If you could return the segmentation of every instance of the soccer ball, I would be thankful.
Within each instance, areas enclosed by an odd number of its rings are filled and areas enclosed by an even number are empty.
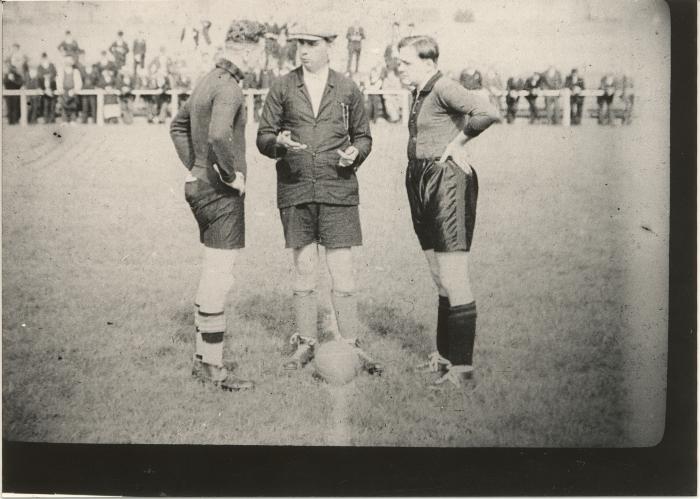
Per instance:
[[[315,353],[314,366],[317,374],[330,384],[338,386],[348,383],[358,375],[361,369],[361,361],[354,347],[344,341],[338,341],[337,340],[327,342],[321,345]]]

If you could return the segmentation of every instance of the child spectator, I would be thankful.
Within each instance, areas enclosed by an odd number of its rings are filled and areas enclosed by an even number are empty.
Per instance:
[[[64,58],[64,62],[62,70],[58,73],[56,82],[57,90],[60,95],[60,100],[63,122],[70,123],[77,117],[78,101],[77,93],[82,89],[82,79],[79,71],[75,66],[73,56],[67,55]]]
[[[42,114],[44,119],[44,123],[55,123],[56,91],[56,78],[57,74],[55,66],[50,62],[46,53],[41,54],[40,64],[37,70],[37,76],[40,82],[40,88],[44,93],[42,96]]]
[[[35,124],[41,114],[41,109],[42,95],[30,95],[28,98],[28,123]],[[25,88],[28,90],[37,90],[41,88],[41,84],[37,69],[37,68],[33,66],[28,69],[27,79],[25,83]]]
[[[116,74],[117,70],[115,64],[109,59],[107,51],[102,50],[100,56],[100,58],[96,65],[97,73],[101,76],[105,70],[111,72],[113,79]]]

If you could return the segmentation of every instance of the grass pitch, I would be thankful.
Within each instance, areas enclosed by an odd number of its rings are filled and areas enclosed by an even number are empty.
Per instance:
[[[196,225],[183,198],[183,174],[164,126],[5,127],[3,143],[3,437],[13,440],[71,442],[321,445],[466,446],[616,446],[653,444],[664,416],[637,424],[640,406],[663,406],[665,315],[663,268],[640,267],[650,253],[661,255],[668,238],[664,215],[663,153],[647,143],[642,127],[604,128],[588,123],[579,128],[496,125],[471,145],[481,189],[470,271],[479,313],[475,359],[479,382],[468,390],[433,393],[426,386],[427,377],[414,369],[433,348],[437,297],[412,228],[403,185],[406,133],[402,126],[375,125],[373,153],[359,171],[364,246],[355,251],[361,317],[366,325],[365,346],[388,366],[382,380],[361,377],[342,389],[330,389],[312,380],[309,369],[289,376],[279,368],[287,352],[291,309],[291,257],[285,250],[276,206],[273,162],[248,149],[247,243],[227,305],[229,320],[225,356],[238,362],[240,372],[259,383],[253,393],[230,394],[199,386],[189,375],[193,347],[192,302],[198,278],[200,253]],[[652,291],[653,321],[639,322],[639,287]],[[328,277],[322,268],[320,325],[327,329]],[[640,378],[657,380],[651,401],[641,400]]]

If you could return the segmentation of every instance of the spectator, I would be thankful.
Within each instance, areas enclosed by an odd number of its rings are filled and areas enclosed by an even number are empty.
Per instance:
[[[597,97],[598,109],[598,123],[601,125],[609,125],[613,124],[614,119],[611,119],[611,108],[614,97],[617,92],[617,87],[618,83],[615,78],[610,72],[601,78],[599,89],[603,91],[603,94]]]
[[[383,96],[379,94],[372,94],[371,91],[378,91],[382,90],[383,79],[381,77],[381,72],[380,68],[375,66],[370,72],[368,85],[365,90],[371,92],[366,94],[366,105],[368,118],[372,123],[376,123],[377,119],[386,117]]]
[[[119,87],[120,93],[119,97],[122,121],[125,124],[129,125],[133,123],[133,104],[135,100],[135,97],[133,93],[134,87],[134,78],[130,74],[123,72],[118,75]]]
[[[104,69],[101,73],[101,78],[98,86],[105,91],[103,110],[104,122],[107,124],[114,124],[118,123],[118,119],[121,115],[121,111],[119,101],[119,84],[116,80],[114,73],[108,69]]]
[[[392,24],[392,30],[391,41],[385,49],[384,56],[385,66],[388,72],[393,72],[398,75],[399,56],[398,58],[398,43],[400,39],[400,25],[397,21]]]
[[[460,76],[460,82],[463,87],[468,90],[481,90],[483,86],[482,81],[482,76],[480,72],[474,68],[470,66],[463,70]]]
[[[117,39],[110,45],[109,50],[114,60],[117,71],[120,71],[125,64],[127,55],[129,51],[128,45],[123,36],[124,35],[123,31],[119,30],[117,34]]]
[[[561,90],[564,85],[560,71],[553,66],[549,66],[545,72],[542,75],[540,87],[543,90]],[[559,95],[545,95],[544,100],[547,117],[547,123],[550,124],[555,125],[559,124],[559,114],[561,113],[561,109],[559,105]]]
[[[80,107],[81,121],[83,124],[87,123],[89,117],[95,124],[97,113],[97,96],[86,94],[84,95],[80,95]],[[98,87],[100,79],[100,74],[96,66],[92,64],[88,64],[82,67],[81,76],[83,84],[82,87],[83,90],[93,90]]]
[[[275,66],[279,68],[280,48],[277,38],[279,36],[273,32],[269,31],[265,33],[265,49],[264,51],[265,55],[265,59],[264,68],[268,69]]]
[[[64,40],[58,45],[58,49],[62,56],[69,56],[73,59],[74,63],[78,61],[79,52],[81,50],[77,41],[74,39],[70,30],[66,30]]]
[[[170,71],[172,63],[170,58],[167,54],[165,46],[161,46],[159,54],[153,59],[149,65],[149,75],[155,75],[166,76]]]
[[[62,70],[58,72],[56,81],[57,91],[60,95],[60,104],[64,123],[72,123],[77,118],[78,102],[78,97],[77,93],[82,89],[82,81],[80,72],[75,66],[73,56],[67,55],[64,58]]]
[[[150,97],[148,104],[148,109],[147,118],[149,124],[155,121],[159,123],[164,123],[168,116],[168,109],[170,101],[170,97],[167,92],[171,89],[167,76],[161,71],[157,71],[150,74],[148,88],[152,90],[157,90],[159,94]]]
[[[402,112],[402,100],[400,95],[385,95],[383,101],[386,118],[391,124],[401,120]],[[383,90],[398,90],[402,89],[402,84],[398,75],[398,72],[387,72],[382,82],[382,86]],[[408,112],[405,109],[404,112]]]
[[[537,100],[540,94],[541,82],[541,78],[539,73],[533,72],[531,76],[524,83],[523,89],[529,93],[525,97],[528,102],[529,108],[529,123],[531,124],[539,121],[539,112],[537,104]]]
[[[489,69],[486,73],[484,84],[485,87],[488,92],[488,97],[491,104],[501,113],[501,96],[504,90],[501,78],[493,69]]]
[[[564,86],[570,90],[570,120],[572,125],[579,125],[581,122],[583,108],[584,96],[580,94],[585,88],[585,81],[580,77],[576,68],[575,67],[567,77]]]
[[[279,65],[279,72],[280,76],[286,74],[297,66],[296,60],[297,50],[297,40],[288,40],[288,29],[285,25],[280,31],[278,42],[280,48]]]
[[[17,90],[21,88],[24,82],[22,75],[16,68],[6,61],[3,65],[3,85],[6,90]],[[8,123],[11,125],[18,123],[20,120],[20,96],[5,96],[5,100],[7,108],[7,113]]]
[[[356,20],[348,29],[346,36],[348,43],[348,49],[347,72],[350,73],[358,73],[360,56],[362,48],[362,43],[365,38],[365,33],[358,20]],[[354,60],[354,71],[351,70],[353,63]]]
[[[634,82],[632,77],[624,75],[622,79],[622,90],[621,99],[624,104],[624,111],[622,121],[623,124],[628,125],[631,123],[634,104]]]
[[[255,90],[260,88],[260,78],[252,68],[243,72],[243,79],[240,81],[240,85],[243,90],[250,89]],[[261,109],[263,104],[261,95],[254,95],[254,120],[259,123]]]
[[[14,68],[16,72],[20,73],[22,77],[26,79],[28,71],[28,59],[26,55],[21,52],[19,43],[14,43],[11,48],[9,53],[5,60],[10,66]]]
[[[145,62],[147,46],[145,38],[143,36],[143,31],[139,29],[138,33],[138,37],[134,40],[133,45],[133,75],[136,76],[138,68],[145,69]]]
[[[523,79],[516,77],[511,77],[507,80],[506,89],[506,115],[507,123],[511,124],[514,122],[517,116],[518,106],[520,96],[519,92],[523,90],[524,86]]]
[[[95,66],[97,71],[99,75],[103,75],[104,71],[108,71],[112,73],[112,77],[116,76],[117,70],[115,64],[109,59],[107,51],[102,50],[100,55],[100,59]]]
[[[42,95],[30,95],[28,98],[28,122],[32,124],[36,123],[41,113],[42,99]],[[37,90],[41,89],[41,83],[36,66],[32,66],[28,70],[27,78],[25,84],[25,88],[28,90]]]
[[[54,64],[50,62],[46,53],[41,54],[40,64],[37,70],[37,76],[40,82],[40,88],[43,92],[42,99],[42,114],[44,119],[44,123],[55,123],[56,91],[56,81],[57,73]]]

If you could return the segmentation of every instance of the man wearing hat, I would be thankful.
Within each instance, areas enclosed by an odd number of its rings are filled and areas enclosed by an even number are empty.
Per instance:
[[[319,244],[325,247],[326,262],[332,281],[331,295],[340,334],[357,349],[366,371],[381,375],[382,367],[359,349],[357,340],[360,330],[358,319],[351,247],[362,245],[362,239],[358,207],[359,201],[356,171],[370,153],[372,142],[362,94],[352,80],[329,68],[329,49],[337,34],[318,28],[298,28],[290,34],[290,38],[298,41],[298,54],[302,65],[274,82],[266,99],[257,136],[257,147],[261,153],[276,160],[277,178],[277,199],[287,248],[292,249],[295,274],[293,288],[294,324],[291,341],[297,349],[283,368],[290,370],[300,369],[313,358],[317,340],[317,306],[316,283]]]
[[[239,84],[249,61],[255,60],[258,40],[264,35],[263,25],[255,22],[235,21],[229,27],[222,56],[212,71],[202,78],[171,123],[170,134],[179,157],[189,171],[186,177],[185,196],[199,227],[200,241],[204,246],[202,272],[195,302],[195,349],[193,375],[202,381],[230,391],[249,390],[255,386],[252,382],[232,375],[233,364],[223,363],[224,334],[226,330],[225,298],[234,281],[234,264],[240,249],[245,245],[244,197],[246,168],[245,125],[246,116],[244,95]]]

